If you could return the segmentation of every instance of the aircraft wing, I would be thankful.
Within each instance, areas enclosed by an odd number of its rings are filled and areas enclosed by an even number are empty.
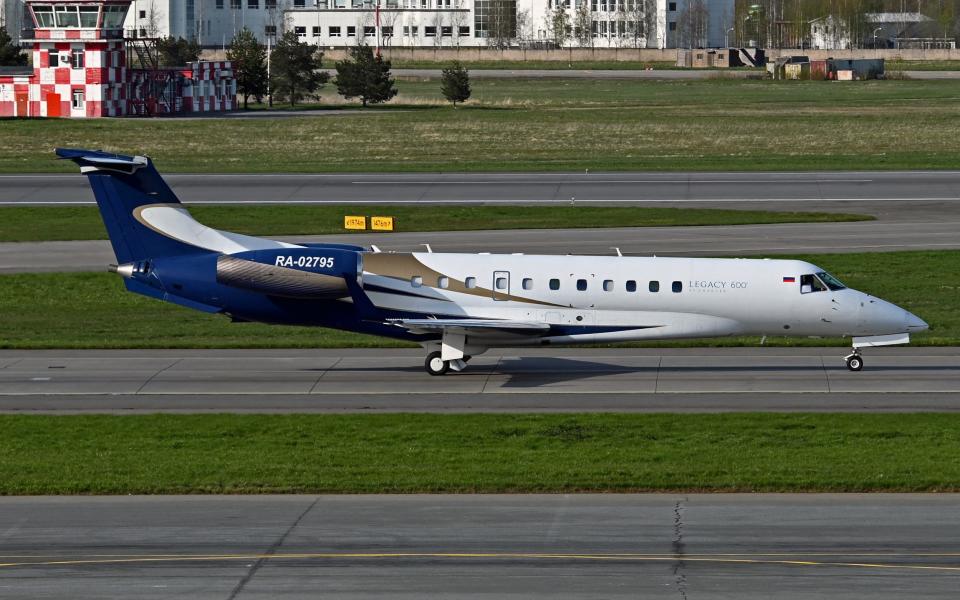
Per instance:
[[[551,327],[543,322],[491,319],[464,319],[393,319],[387,320],[392,324],[406,329],[412,333],[420,334],[427,333],[449,333],[469,335],[475,337],[486,337],[523,336],[538,337],[547,333]]]

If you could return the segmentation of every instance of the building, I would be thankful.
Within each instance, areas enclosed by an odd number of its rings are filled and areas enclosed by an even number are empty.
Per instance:
[[[26,6],[31,25],[31,37],[20,42],[32,46],[32,67],[0,70],[0,117],[88,117],[165,114],[227,110],[236,108],[236,87],[229,62],[201,61],[180,67],[160,67],[150,62],[148,50],[124,38],[123,24],[132,0],[27,0]],[[132,57],[136,53],[139,68],[132,68]]]
[[[623,48],[724,47],[733,22],[734,0],[133,0],[123,25],[127,37],[149,38],[171,36],[197,40],[204,48],[225,48],[236,33],[246,26],[264,42],[292,28],[303,40],[324,47],[343,47],[365,42],[371,45],[429,48],[447,48],[488,46],[552,48],[556,46],[553,28],[556,11],[565,11],[570,29],[561,46],[577,48]],[[17,13],[16,6],[25,0],[0,0],[8,5],[7,13]],[[31,26],[28,19],[25,27],[9,27],[12,36]]]
[[[853,47],[886,48],[952,49],[956,47],[956,39],[945,35],[940,25],[928,16],[918,12],[866,13],[864,36],[863,40],[854,40],[846,21],[831,16],[810,20],[810,49],[849,49]]]

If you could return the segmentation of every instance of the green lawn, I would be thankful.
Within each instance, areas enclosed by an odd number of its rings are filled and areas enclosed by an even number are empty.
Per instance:
[[[76,171],[73,165],[52,159],[56,146],[90,147],[153,156],[162,172],[259,172],[613,170],[734,170],[957,169],[960,161],[960,81],[807,82],[720,80],[688,81],[479,79],[474,81],[474,99],[456,110],[443,104],[437,80],[400,81],[400,94],[388,110],[339,110],[314,116],[291,118],[155,120],[126,119],[0,120],[0,172]],[[329,85],[324,93],[334,108],[345,106]]]
[[[656,492],[953,492],[960,491],[960,414],[791,414],[651,415],[623,414],[522,415],[295,415],[0,416],[0,494],[302,493]]]
[[[960,70],[960,61],[956,60],[913,60],[895,61],[886,61],[886,68],[891,69],[925,71],[955,71]]]
[[[855,214],[720,210],[709,209],[576,206],[336,206],[194,205],[189,209],[199,222],[219,229],[258,236],[305,235],[344,233],[343,222],[344,215],[385,215],[395,217],[395,231],[447,231],[493,229],[542,229],[565,228],[725,225],[768,223],[793,223],[873,220],[872,216]],[[0,206],[0,242],[106,239],[106,232],[96,207]]]
[[[516,61],[506,60],[489,60],[485,61],[460,61],[463,66],[469,70],[565,70],[569,69],[580,70],[677,70],[676,61],[634,61],[593,60],[587,61],[541,60]],[[451,61],[437,61],[398,59],[392,59],[391,63],[393,69],[442,69],[449,65]]]
[[[223,316],[209,315],[126,292],[119,277],[106,273],[1,275],[0,282],[0,348],[164,348],[385,347],[402,345],[391,340],[326,329],[278,326],[249,323],[232,323]],[[898,304],[927,320],[932,330],[912,336],[915,345],[960,345],[960,251],[930,251],[920,252],[818,255],[800,257],[831,271],[848,285]],[[663,343],[658,345],[757,345],[759,338],[722,338],[710,340]],[[785,345],[846,345],[850,342],[839,339],[771,338],[766,343]]]

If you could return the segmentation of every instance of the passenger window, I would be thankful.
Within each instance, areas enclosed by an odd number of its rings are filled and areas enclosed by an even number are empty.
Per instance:
[[[524,278],[522,281],[522,289],[527,290],[532,290],[533,288],[533,280],[530,278]]]
[[[603,285],[603,290],[607,292],[610,292],[614,290],[614,282],[611,280],[604,280]]]
[[[627,280],[626,283],[625,288],[627,292],[636,292],[637,288],[637,285],[635,280]]]
[[[421,287],[423,282],[422,277],[423,276],[415,276],[411,277],[411,285],[414,287]]]
[[[448,288],[449,284],[449,280],[447,276],[440,276],[437,283],[439,288],[446,289]]]
[[[551,290],[559,290],[560,288],[560,283],[559,279],[550,279],[549,284],[550,291]]]
[[[476,277],[467,277],[465,280],[465,287],[469,289],[475,288],[476,286]]]
[[[807,275],[802,275],[800,281],[800,289],[802,294],[826,291],[828,287],[814,275],[809,274]]]
[[[507,290],[507,277],[497,277],[495,281],[495,285],[497,290]]]
[[[587,280],[583,279],[578,279],[576,283],[576,287],[578,291],[586,291],[587,289]]]
[[[648,288],[650,292],[655,293],[659,292],[660,286],[659,281],[650,281],[649,284],[649,288]]]
[[[678,293],[682,292],[682,282],[678,281],[674,281],[672,284],[672,290],[674,293]]]

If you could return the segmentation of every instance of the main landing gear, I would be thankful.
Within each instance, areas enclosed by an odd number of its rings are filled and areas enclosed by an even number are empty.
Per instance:
[[[425,370],[432,376],[438,376],[446,374],[449,370],[460,371],[466,367],[466,363],[470,360],[471,356],[465,356],[461,359],[457,359],[444,361],[441,356],[441,352],[435,351],[428,354],[425,361]]]
[[[858,348],[854,348],[851,354],[845,357],[846,366],[851,371],[860,371],[863,367],[864,364],[863,359]]]

